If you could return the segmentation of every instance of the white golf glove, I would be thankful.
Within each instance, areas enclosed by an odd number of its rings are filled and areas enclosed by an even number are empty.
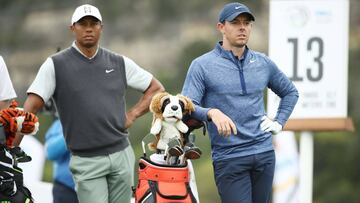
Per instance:
[[[266,132],[270,132],[275,135],[276,134],[278,134],[282,129],[282,125],[277,122],[278,121],[273,121],[266,116],[263,116],[261,120],[262,120],[261,124],[260,125],[261,130]]]

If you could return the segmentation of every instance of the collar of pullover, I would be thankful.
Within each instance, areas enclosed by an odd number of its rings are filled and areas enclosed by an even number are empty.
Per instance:
[[[216,45],[214,51],[215,49],[215,52],[224,58],[234,61],[240,60],[238,61],[240,61],[247,58],[248,53],[249,51],[249,49],[246,45],[243,55],[242,54],[241,58],[236,57],[230,49],[230,51],[226,50],[222,47],[222,41],[219,41]]]
[[[90,60],[94,58],[97,54],[99,50],[99,44],[96,51],[94,55],[91,57],[86,56],[80,49],[76,44],[75,40],[74,42],[73,40],[72,47],[74,48],[82,55],[86,58]]]

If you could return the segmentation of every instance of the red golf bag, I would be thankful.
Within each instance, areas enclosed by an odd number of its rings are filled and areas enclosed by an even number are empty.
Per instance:
[[[163,165],[157,164],[151,161],[144,157],[139,160],[138,183],[135,189],[135,202],[138,203],[195,203],[197,202],[191,190],[189,183],[189,168],[186,164],[179,166],[173,166]]]

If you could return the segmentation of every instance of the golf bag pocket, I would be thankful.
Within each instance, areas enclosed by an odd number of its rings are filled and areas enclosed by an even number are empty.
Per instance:
[[[172,166],[156,164],[145,158],[141,158],[139,162],[139,166],[138,175],[139,178],[137,186],[135,190],[135,203],[167,203],[169,202],[174,203],[195,203],[197,202],[193,194],[189,185],[189,170],[187,165],[177,166]]]

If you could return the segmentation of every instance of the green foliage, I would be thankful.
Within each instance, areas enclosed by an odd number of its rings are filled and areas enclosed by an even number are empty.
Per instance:
[[[359,103],[360,99],[359,82],[358,78],[360,74],[360,47],[356,48],[358,49],[350,49],[349,52],[349,85],[348,98],[349,112],[349,116],[353,118],[356,126],[360,126],[360,112]]]
[[[358,159],[360,152],[358,147],[360,143],[359,137],[351,133],[320,133],[315,135],[314,158],[314,202],[319,203],[333,203],[344,202],[345,198],[347,202],[359,202],[360,194],[358,192],[360,188],[360,175],[359,177],[360,165]]]
[[[182,53],[179,58],[178,62],[177,62],[179,69],[179,74],[186,76],[183,74],[187,72],[182,68],[186,68],[189,67],[193,59],[211,50],[212,50],[215,45],[216,41],[215,39],[203,40],[199,40],[193,41],[184,46]]]

